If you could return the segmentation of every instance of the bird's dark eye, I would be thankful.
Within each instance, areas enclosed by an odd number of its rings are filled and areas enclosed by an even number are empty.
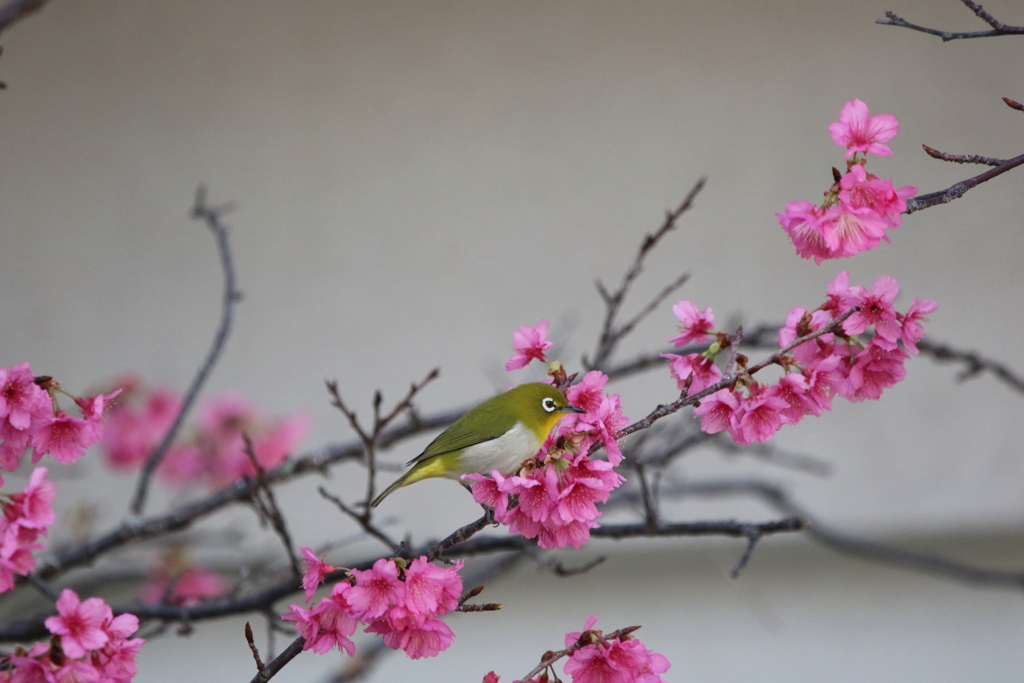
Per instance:
[[[551,398],[544,398],[542,401],[542,406],[545,411],[550,413],[554,411],[557,407],[555,401]]]

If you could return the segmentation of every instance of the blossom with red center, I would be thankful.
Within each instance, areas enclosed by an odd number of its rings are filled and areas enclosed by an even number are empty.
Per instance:
[[[422,616],[450,612],[456,608],[462,592],[463,581],[457,572],[465,565],[461,560],[448,567],[439,567],[427,561],[426,557],[421,557],[414,560],[405,571],[406,598],[405,605],[412,613]]]
[[[781,412],[787,408],[786,402],[778,396],[765,390],[756,390],[752,384],[752,395],[742,402],[740,411],[733,416],[735,428],[731,433],[737,442],[743,444],[749,444],[755,441],[763,443],[769,440],[778,431],[782,424],[782,417]]]
[[[515,353],[505,365],[507,372],[525,367],[532,360],[548,362],[544,352],[554,345],[545,338],[550,321],[543,319],[534,327],[522,326],[513,332],[513,345]]]
[[[701,430],[710,435],[732,427],[734,417],[740,410],[740,398],[732,388],[724,388],[701,400],[699,405],[694,411],[694,415],[702,418],[701,425]]]
[[[860,308],[843,322],[844,332],[852,336],[863,334],[871,324],[875,329],[875,343],[884,348],[893,349],[900,334],[900,327],[893,303],[899,291],[899,283],[893,278],[883,275],[876,280],[872,287],[870,295],[863,291],[849,296],[843,305]]]
[[[398,577],[398,567],[393,561],[383,558],[376,561],[370,570],[353,570],[352,574],[357,582],[347,596],[348,601],[363,620],[370,620],[378,618],[384,614],[390,605],[403,603],[405,599],[405,585]]]
[[[829,131],[836,145],[847,147],[846,157],[849,157],[858,152],[871,153],[882,156],[892,156],[892,151],[884,143],[892,139],[898,132],[898,121],[893,115],[883,114],[870,117],[869,107],[858,98],[846,103],[840,112],[840,121],[830,124]]]
[[[716,383],[722,379],[722,374],[711,358],[707,358],[700,354],[695,353],[682,356],[675,354],[661,354],[661,357],[669,360],[669,373],[677,380],[677,388],[689,395],[693,395]]]
[[[888,349],[871,342],[865,349],[858,354],[845,380],[837,386],[838,393],[851,402],[860,402],[866,399],[878,399],[885,388],[889,388],[905,378],[906,372],[903,364],[910,355],[900,348]]]
[[[97,440],[93,425],[83,419],[71,417],[64,411],[58,411],[51,422],[40,428],[32,435],[31,442],[33,449],[32,462],[36,463],[46,453],[50,453],[60,464],[68,464],[76,461]]]
[[[680,347],[690,343],[705,343],[713,340],[714,316],[711,308],[707,307],[702,311],[698,311],[695,305],[689,301],[681,300],[674,305],[672,310],[681,323],[680,334],[670,340],[674,346]]]
[[[111,609],[99,598],[90,598],[82,602],[75,592],[65,588],[56,602],[58,616],[48,617],[44,623],[50,632],[61,636],[61,646],[64,654],[73,659],[81,658],[88,651],[101,649],[111,638],[103,627],[114,618]]]

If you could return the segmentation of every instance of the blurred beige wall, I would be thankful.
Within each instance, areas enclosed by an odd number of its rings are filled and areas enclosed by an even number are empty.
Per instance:
[[[818,266],[798,259],[773,216],[791,199],[818,200],[842,154],[826,132],[845,101],[857,97],[901,120],[893,158],[871,160],[870,170],[927,193],[980,171],[930,160],[921,143],[951,152],[1013,157],[1020,152],[1022,118],[998,99],[1024,97],[1021,39],[950,42],[873,23],[888,9],[918,23],[953,29],[985,28],[955,0],[640,2],[302,2],[53,0],[43,11],[5,34],[0,76],[10,87],[0,94],[0,324],[4,367],[25,360],[77,391],[125,369],[182,388],[205,352],[217,320],[221,284],[212,239],[186,216],[197,183],[207,183],[213,201],[234,200],[232,243],[244,299],[226,352],[206,392],[239,389],[278,412],[302,410],[317,420],[307,448],[350,437],[327,402],[322,379],[337,378],[346,397],[366,414],[374,388],[395,399],[435,365],[443,372],[419,403],[425,412],[468,403],[533,375],[503,373],[514,327],[549,317],[567,366],[592,349],[603,312],[592,281],[617,282],[640,241],[702,174],[710,179],[695,208],[650,259],[631,311],[684,269],[693,275],[681,296],[714,308],[721,321],[776,322],[793,306],[815,306],[839,269],[868,285],[881,273],[899,278],[904,307],[914,295],[940,301],[928,335],[1018,366],[1024,336],[1020,172],[981,186],[954,204],[906,217],[890,244],[855,259]],[[850,405],[777,435],[779,446],[828,460],[835,472],[824,480],[711,453],[687,461],[678,475],[763,475],[791,486],[796,498],[829,521],[870,535],[1017,533],[1024,515],[1019,419],[1022,398],[988,378],[957,384],[954,370],[917,357],[908,364],[908,379],[877,403]],[[448,482],[430,482],[395,497],[395,510],[420,538],[443,532],[475,512],[468,498],[437,506],[452,493]],[[624,409],[633,418],[675,395],[674,381],[658,373],[622,386]],[[669,305],[643,324],[619,357],[662,347],[676,331]],[[319,543],[326,509],[293,492],[291,513],[302,543]],[[783,645],[762,680],[823,680],[786,659]],[[730,503],[686,509],[695,516],[765,516],[758,506]],[[105,520],[119,519],[127,480],[118,479],[99,511]],[[1009,23],[1024,23],[1019,2],[993,0],[984,7]],[[478,677],[453,652],[431,664],[469,681]],[[736,680],[708,673],[690,676],[685,651],[671,680]],[[954,656],[936,639],[919,645],[919,657]],[[96,498],[95,480],[65,489],[81,499]],[[1021,654],[996,651],[983,656],[1020,664]],[[412,443],[389,458],[402,463],[417,452]],[[731,636],[725,627],[702,635],[715,642]],[[163,674],[143,671],[139,681],[162,680]],[[541,651],[517,652],[531,662]]]

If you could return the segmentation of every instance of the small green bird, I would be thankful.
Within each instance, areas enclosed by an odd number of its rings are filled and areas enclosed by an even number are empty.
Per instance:
[[[486,401],[468,411],[433,440],[420,455],[406,464],[415,466],[386,489],[372,502],[371,507],[375,507],[394,490],[426,478],[445,477],[458,480],[465,473],[490,474],[494,469],[506,476],[516,472],[524,461],[536,454],[558,422],[567,413],[586,413],[583,409],[569,404],[564,394],[559,389],[544,383],[536,382],[521,385]]]

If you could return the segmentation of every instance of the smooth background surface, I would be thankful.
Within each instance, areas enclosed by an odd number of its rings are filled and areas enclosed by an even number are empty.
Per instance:
[[[0,76],[10,87],[0,95],[0,316],[4,366],[26,360],[75,391],[128,369],[169,386],[184,387],[205,352],[217,320],[221,284],[211,237],[186,217],[197,183],[207,183],[213,201],[234,200],[239,207],[229,220],[243,301],[228,348],[205,394],[237,388],[276,412],[303,411],[316,421],[305,448],[350,438],[342,419],[328,407],[322,379],[338,378],[343,394],[366,415],[374,388],[394,399],[435,365],[443,374],[418,403],[423,413],[466,404],[535,375],[503,372],[514,328],[548,317],[567,366],[592,349],[603,311],[592,280],[617,283],[641,239],[703,174],[710,179],[695,208],[651,258],[628,312],[683,270],[693,274],[682,295],[733,323],[779,322],[791,306],[816,306],[839,269],[865,285],[884,272],[900,279],[904,308],[915,295],[940,301],[928,335],[1017,366],[1024,319],[1021,314],[1020,175],[1005,176],[942,208],[915,214],[878,251],[819,267],[797,258],[773,216],[790,200],[817,201],[843,157],[826,132],[845,101],[857,97],[902,123],[893,158],[871,160],[869,171],[931,192],[982,170],[934,162],[919,150],[922,143],[953,153],[1016,156],[1023,119],[998,98],[1024,98],[1020,39],[953,42],[872,23],[889,9],[916,23],[966,31],[986,28],[954,0],[755,2],[136,2],[54,0],[44,11],[5,34]],[[388,662],[392,675],[477,679],[491,667],[513,679],[594,611],[608,628],[643,622],[643,640],[673,660],[672,681],[851,679],[960,681],[971,672],[998,680],[1019,669],[1024,612],[1016,595],[970,589],[863,565],[791,542],[766,542],[739,583],[724,576],[740,547],[681,541],[659,545],[620,544],[609,550],[633,553],[568,584],[529,569],[506,583],[506,613],[452,617],[458,645],[429,663]],[[876,403],[849,405],[777,435],[779,446],[825,460],[834,471],[824,479],[708,452],[690,457],[673,476],[763,476],[788,485],[800,502],[832,524],[869,536],[928,541],[984,563],[1021,563],[995,550],[1019,547],[1024,469],[1019,446],[1020,397],[987,377],[957,384],[955,370],[918,357],[908,364],[908,380]],[[138,680],[247,680],[252,662],[237,627],[214,622],[193,635],[187,666],[173,637],[146,647]],[[477,515],[475,506],[448,482],[428,482],[395,495],[386,511],[420,539],[444,533]],[[65,513],[96,497],[100,530],[122,516],[130,479],[105,476],[95,459],[60,476]],[[352,533],[308,481],[287,489],[281,496],[301,545]],[[624,410],[633,419],[676,394],[664,371],[621,386]],[[662,348],[677,329],[668,304],[641,326],[619,357]],[[775,515],[750,502],[684,505],[680,519]],[[282,680],[300,680],[338,660],[308,655]],[[993,0],[984,7],[1008,23],[1024,23],[1015,2]],[[335,490],[357,492],[359,472],[350,467],[327,482]],[[256,534],[230,553],[278,548],[271,534]],[[651,570],[642,591],[630,581],[629,563]],[[387,457],[398,464],[419,452],[415,441]],[[239,509],[230,528],[250,528],[251,512]]]

